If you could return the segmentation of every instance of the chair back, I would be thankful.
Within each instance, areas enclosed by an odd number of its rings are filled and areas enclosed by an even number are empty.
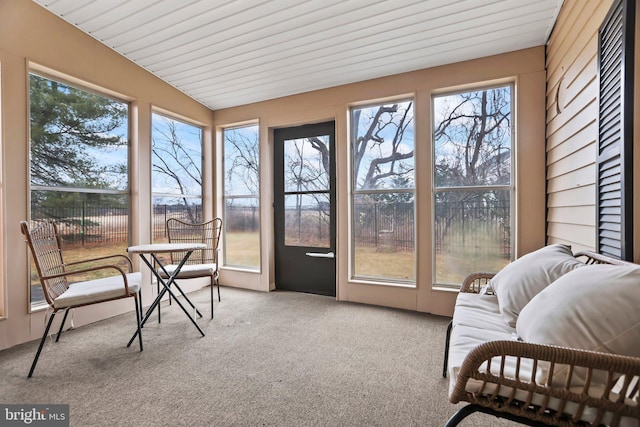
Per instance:
[[[66,272],[66,265],[65,265],[61,248],[61,242],[56,224],[52,221],[48,221],[40,222],[31,229],[27,221],[21,221],[21,231],[26,237],[44,293],[46,299],[49,305],[53,305],[54,300],[68,289],[69,285],[66,276],[56,276]]]
[[[167,235],[170,243],[203,243],[207,245],[207,249],[194,251],[186,263],[191,265],[200,264],[208,264],[217,262],[217,251],[219,243],[222,226],[222,220],[217,218],[201,223],[191,223],[175,218],[169,218],[166,222]],[[185,256],[184,252],[171,252],[171,263],[177,263]]]

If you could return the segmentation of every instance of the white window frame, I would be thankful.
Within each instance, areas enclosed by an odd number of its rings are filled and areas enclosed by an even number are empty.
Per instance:
[[[178,117],[162,110],[158,109],[153,109],[151,113],[151,124],[152,122],[151,135],[150,155],[151,161],[151,214],[150,225],[152,229],[152,241],[155,233],[153,217],[154,213],[154,198],[158,197],[165,198],[176,198],[195,199],[200,200],[201,210],[201,216],[203,221],[205,220],[204,203],[204,169],[205,165],[204,158],[204,140],[205,130],[203,126]],[[153,167],[154,163],[153,144],[153,122],[154,116],[159,116],[172,121],[200,129],[200,167],[202,174],[202,181],[200,188],[200,194],[190,194],[162,193],[153,191]]]
[[[349,281],[353,283],[359,283],[389,286],[416,288],[417,282],[418,242],[417,191],[416,154],[418,142],[417,138],[416,103],[416,97],[404,95],[387,99],[370,101],[351,105],[348,112],[349,118],[349,149],[348,153],[349,173],[349,247]],[[413,154],[414,168],[413,174],[414,178],[414,186],[410,188],[357,190],[354,164],[354,138],[352,118],[354,110],[405,102],[412,102],[414,126]],[[413,269],[413,280],[405,280],[388,277],[380,277],[356,275],[355,270],[356,266],[355,259],[356,253],[354,215],[354,197],[359,194],[369,194],[373,195],[388,194],[413,194],[413,220],[414,224],[413,233],[413,254],[414,258]]]
[[[458,290],[461,283],[437,283],[436,278],[436,244],[435,221],[436,208],[435,197],[436,192],[455,191],[509,191],[510,197],[510,216],[509,220],[510,234],[510,260],[514,260],[516,236],[517,230],[515,226],[516,222],[516,172],[517,168],[516,162],[517,158],[516,153],[517,146],[516,131],[517,124],[516,103],[516,86],[514,81],[507,81],[494,84],[482,84],[472,85],[456,90],[437,92],[432,93],[430,101],[431,117],[431,133],[430,137],[431,145],[431,180],[432,184],[431,193],[431,221],[432,269],[432,288],[446,288]],[[511,128],[511,150],[510,185],[480,186],[445,187],[436,187],[435,180],[435,142],[433,138],[433,131],[435,123],[435,109],[434,102],[435,98],[498,88],[510,86],[512,123]]]
[[[80,79],[74,78],[39,65],[34,63],[30,63],[27,72],[27,95],[30,91],[30,76],[34,75],[38,77],[63,84],[90,93],[127,105],[127,137],[128,141],[127,156],[127,185],[125,189],[119,190],[93,189],[89,188],[31,185],[31,157],[27,166],[27,182],[28,192],[27,203],[28,219],[32,219],[31,203],[33,191],[53,191],[58,192],[116,195],[126,196],[129,215],[127,227],[128,245],[131,240],[131,217],[132,207],[131,184],[131,167],[132,141],[131,137],[132,125],[132,106],[130,101],[113,92]],[[27,283],[29,283],[29,295],[28,299],[30,312],[45,310],[48,306],[45,299],[40,301],[32,302],[31,291],[31,273],[27,267]],[[31,127],[29,125],[27,151],[31,153]],[[31,114],[31,101],[28,95],[27,100],[29,121]]]
[[[232,270],[259,273],[261,272],[262,249],[261,236],[262,225],[261,208],[262,201],[260,196],[262,183],[261,174],[262,162],[262,146],[260,142],[260,126],[258,121],[250,121],[237,124],[222,126],[219,133],[221,139],[219,164],[220,168],[220,183],[218,187],[221,195],[220,216],[223,220],[222,241],[222,255],[221,264],[223,268]],[[256,194],[244,194],[226,195],[226,168],[225,164],[226,150],[226,132],[228,131],[250,127],[256,127],[258,138],[257,145],[258,177],[258,188]],[[245,265],[231,264],[227,262],[227,232],[226,207],[226,201],[234,199],[254,199],[258,202],[256,207],[258,220],[257,231],[259,237],[258,246],[258,265]]]

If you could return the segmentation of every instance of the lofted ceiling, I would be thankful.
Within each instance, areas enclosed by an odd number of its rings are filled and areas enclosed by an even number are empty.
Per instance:
[[[344,84],[542,45],[546,44],[563,0],[33,0],[39,4],[211,109],[221,109]]]

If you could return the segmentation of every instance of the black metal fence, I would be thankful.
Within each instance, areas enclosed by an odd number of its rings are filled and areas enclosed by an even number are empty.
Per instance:
[[[500,253],[509,256],[511,251],[510,205],[508,200],[481,200],[477,202],[462,201],[438,203],[435,210],[434,230],[435,238],[435,252],[461,253],[462,249],[474,248],[478,250],[495,254]]]
[[[80,204],[55,207],[32,207],[32,219],[36,221],[48,219],[52,219],[57,222],[60,235],[67,246],[86,246],[104,243],[121,242],[127,242],[129,232],[129,211],[128,206],[120,204],[94,204],[85,202]],[[202,221],[202,205],[193,205],[188,207],[175,205],[153,205],[153,212],[152,229],[154,239],[161,239],[166,237],[165,223],[168,218],[177,218],[192,222]]]
[[[176,218],[188,222],[202,222],[203,220],[202,205],[192,205],[188,207],[174,204],[170,205],[162,204],[153,205],[153,214],[152,227],[153,239],[155,240],[167,238],[166,229],[165,225],[168,218]]]
[[[370,247],[375,247],[382,251],[415,251],[415,225],[414,202],[398,202],[396,203],[385,203],[355,204],[353,211],[353,228],[355,244],[359,246]]]
[[[33,206],[31,214],[32,220],[39,220],[52,219],[57,222],[60,235],[67,245],[90,245],[108,242],[128,241],[128,206],[120,204],[93,204],[84,202],[79,204],[50,207]]]
[[[462,203],[439,203],[436,209],[434,227],[436,251],[449,250],[459,247],[491,248],[508,255],[511,249],[510,208],[508,203],[498,202],[494,204],[470,206]],[[76,206],[65,206],[57,208],[32,208],[33,220],[54,219],[58,222],[60,232],[67,245],[92,245],[107,242],[128,241],[128,207],[124,205],[105,205],[84,203]],[[353,230],[356,245],[396,251],[413,251],[415,247],[415,211],[413,203],[396,202],[391,203],[356,204],[353,209]],[[153,239],[166,238],[165,221],[172,217],[192,221],[202,221],[202,205],[189,206],[175,205],[154,205],[153,210]],[[255,207],[227,207],[225,228],[229,231],[257,231],[259,224],[259,210]],[[316,229],[309,229],[310,236],[318,234]]]

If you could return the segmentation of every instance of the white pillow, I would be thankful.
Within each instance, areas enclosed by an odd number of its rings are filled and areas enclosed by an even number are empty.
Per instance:
[[[537,295],[522,311],[518,319],[516,328],[519,336],[525,341],[640,357],[640,266],[591,265],[566,274]]]
[[[640,357],[640,266],[589,265],[566,274],[542,291],[527,304],[521,312],[516,327],[519,337],[527,342],[552,345]],[[563,382],[561,369],[554,374],[554,382]]]
[[[526,304],[541,291],[558,278],[584,264],[575,258],[569,246],[558,244],[553,244],[527,254],[507,265],[493,277],[490,283],[497,297],[500,311],[506,323],[512,327],[516,326],[518,316]]]

